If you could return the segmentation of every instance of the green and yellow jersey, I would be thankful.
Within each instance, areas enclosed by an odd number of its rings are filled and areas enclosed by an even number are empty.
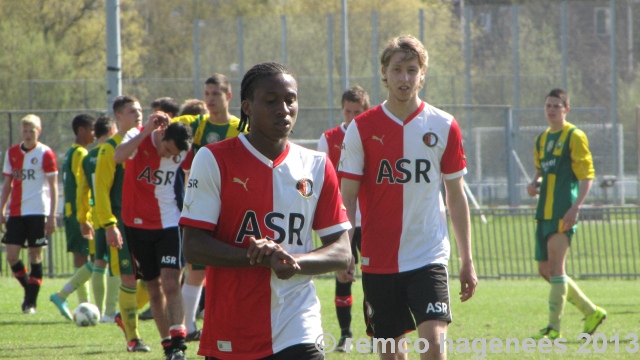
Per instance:
[[[548,129],[536,137],[534,149],[534,159],[535,165],[542,175],[542,180],[539,199],[536,214],[536,219],[543,220],[561,219],[577,199],[580,181],[586,179],[593,179],[595,175],[592,156],[589,149],[587,135],[570,123],[566,122],[561,131],[552,132]]]
[[[65,203],[64,212],[64,216],[67,217],[75,216],[77,214],[76,205],[78,183],[81,178],[80,170],[81,168],[83,158],[87,155],[88,151],[81,145],[74,143],[69,150],[65,153],[62,171],[63,181],[63,188]]]
[[[174,122],[180,121],[189,125],[192,129],[193,137],[194,135],[193,147],[195,153],[200,147],[239,135],[238,127],[240,119],[234,116],[231,117],[229,122],[222,125],[211,123],[209,114],[195,116],[191,115],[184,115],[173,119]]]
[[[122,142],[122,136],[115,134],[101,145],[97,158],[94,183],[95,193],[94,197],[95,205],[95,211],[98,221],[93,221],[102,227],[106,227],[117,223],[120,215],[122,203],[122,188],[124,173],[124,168],[123,164],[117,164],[114,159],[115,148]]]
[[[78,183],[78,197],[77,201],[78,221],[82,223],[92,220],[93,226],[96,229],[100,228],[100,225],[95,214],[95,196],[94,185],[95,173],[97,162],[97,158],[102,144],[99,144],[86,154],[82,162],[82,165],[80,169],[81,177]],[[91,213],[91,219],[89,219],[87,214]]]

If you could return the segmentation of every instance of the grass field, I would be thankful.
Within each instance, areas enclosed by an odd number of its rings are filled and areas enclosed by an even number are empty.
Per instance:
[[[598,331],[600,339],[619,336],[618,353],[614,342],[608,343],[603,353],[595,353],[604,347],[603,343],[582,345],[585,341],[576,339],[582,328],[581,314],[569,304],[566,308],[563,324],[563,334],[567,339],[565,353],[553,353],[561,347],[550,347],[548,355],[533,347],[527,354],[521,347],[519,353],[504,354],[490,353],[489,342],[493,337],[506,342],[506,338],[527,338],[546,324],[546,299],[549,286],[541,280],[486,280],[481,282],[474,298],[463,304],[456,300],[452,302],[454,320],[447,335],[453,342],[454,352],[449,354],[450,359],[636,359],[640,353],[628,353],[625,347],[638,349],[638,344],[633,345],[624,337],[640,332],[640,288],[636,281],[616,280],[596,280],[580,281],[579,285],[597,304],[608,310],[608,318]],[[64,284],[65,279],[45,279],[40,293],[38,311],[36,315],[25,315],[20,312],[22,290],[18,282],[10,278],[0,278],[2,284],[0,294],[0,358],[8,359],[163,359],[158,334],[153,321],[141,321],[141,334],[153,351],[148,354],[130,354],[126,352],[122,331],[114,324],[101,324],[92,328],[79,328],[63,318],[48,300],[48,296]],[[322,278],[315,281],[323,307],[322,311],[324,331],[338,338],[340,334],[333,305],[334,279]],[[354,338],[365,337],[361,305],[361,285],[359,281],[353,286],[356,306],[353,307],[353,322]],[[373,354],[359,354],[355,352],[348,354],[329,353],[326,359],[377,359]],[[190,343],[188,357],[195,360],[197,343]],[[452,278],[452,296],[458,292],[458,281]],[[69,299],[71,309],[77,305],[77,297],[73,294]],[[486,353],[480,352],[482,339],[486,340]],[[463,338],[469,339],[469,348],[463,348]],[[411,353],[408,359],[418,359],[417,353]],[[415,339],[416,333],[409,334],[410,339]]]

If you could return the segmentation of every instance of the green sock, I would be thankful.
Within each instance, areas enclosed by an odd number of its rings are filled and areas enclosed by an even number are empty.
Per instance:
[[[92,269],[92,263],[87,263],[76,270],[74,274],[68,282],[64,285],[63,289],[58,292],[58,296],[65,301],[69,295],[75,291],[82,285],[88,281],[91,277]]]
[[[140,338],[138,330],[138,320],[137,313],[138,309],[136,303],[136,289],[127,287],[121,284],[119,294],[119,300],[118,300],[123,323],[124,324],[127,341],[132,341],[133,339]]]
[[[596,310],[596,306],[585,295],[579,288],[571,278],[567,276],[567,282],[568,288],[567,297],[567,301],[572,304],[581,312],[586,316],[593,314]]]
[[[105,313],[105,300],[106,280],[106,276],[107,270],[104,268],[94,267],[91,281],[93,287],[94,299],[96,305],[100,311],[101,315]]]
[[[560,328],[561,319],[568,290],[567,279],[568,277],[564,275],[550,277],[551,289],[549,296],[549,325],[555,330],[559,332]]]
[[[118,301],[119,292],[119,288],[121,284],[121,280],[119,276],[107,276],[107,286],[105,302],[105,307],[104,314],[109,316],[113,316],[116,314]]]
[[[89,281],[92,276],[93,266],[93,262],[87,262],[75,273],[78,277],[77,281],[78,281],[76,290],[78,297],[79,303],[86,302],[90,301],[90,293],[89,288],[90,286]],[[73,277],[72,282],[73,284]]]

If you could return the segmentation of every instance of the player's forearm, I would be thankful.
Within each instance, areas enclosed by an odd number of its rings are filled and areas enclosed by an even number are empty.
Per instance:
[[[293,256],[300,267],[300,274],[307,275],[315,275],[347,269],[350,263],[351,257],[351,249],[348,236],[346,231],[342,231],[322,238],[323,246],[308,253],[304,254],[294,254]]]
[[[573,206],[577,207],[581,207],[588,194],[588,193],[593,182],[593,179],[584,179],[580,181],[578,193],[576,200],[573,205]]]
[[[256,266],[250,264],[247,255],[247,249],[231,246],[216,239],[207,231],[185,225],[183,237],[183,253],[187,262],[195,264],[223,267],[241,267]]]
[[[144,129],[140,133],[130,140],[117,146],[114,153],[114,159],[116,163],[122,163],[126,161],[134,152],[138,147],[143,140],[149,135],[149,131],[145,131]]]
[[[52,175],[47,178],[49,182],[51,200],[50,205],[50,209],[49,216],[51,216],[55,218],[57,210],[58,195],[57,180],[57,175]]]
[[[470,216],[468,202],[461,184],[460,182],[460,189],[457,188],[457,184],[447,187],[447,204],[459,254],[463,262],[472,262],[470,222]]]
[[[3,215],[4,215],[12,187],[11,182],[12,181],[10,177],[5,176],[0,199],[0,208]]]

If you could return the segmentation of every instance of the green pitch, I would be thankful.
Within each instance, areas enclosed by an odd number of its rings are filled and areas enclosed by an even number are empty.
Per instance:
[[[562,332],[566,340],[564,353],[554,353],[560,348],[549,346],[550,353],[543,353],[535,347],[524,353],[521,343],[520,352],[505,354],[507,338],[517,338],[521,342],[546,324],[546,308],[548,285],[541,280],[481,280],[475,297],[467,303],[461,303],[457,300],[458,284],[454,278],[451,286],[453,321],[447,336],[453,342],[454,352],[449,354],[450,359],[636,359],[640,353],[628,353],[629,349],[639,350],[638,345],[624,339],[628,334],[635,335],[640,333],[639,319],[640,311],[640,288],[636,281],[612,280],[600,280],[578,281],[579,286],[594,302],[608,311],[608,318],[598,330],[598,344],[577,339],[582,327],[581,314],[569,304],[565,309]],[[126,352],[123,334],[115,324],[100,324],[96,327],[80,328],[70,321],[65,320],[48,300],[48,295],[62,287],[66,279],[45,279],[40,293],[37,315],[23,315],[20,310],[22,289],[15,279],[7,277],[1,279],[0,304],[0,354],[3,359],[141,359],[162,358],[162,353],[159,336],[153,321],[141,321],[140,333],[145,341],[152,349],[152,354],[131,354]],[[334,282],[333,278],[322,278],[315,281],[322,304],[324,331],[338,338],[340,334],[333,303]],[[354,284],[353,330],[354,338],[365,337],[361,305],[362,293],[360,281]],[[328,353],[326,359],[376,359],[378,356],[359,354],[355,350],[350,354]],[[503,341],[502,354],[492,353],[488,345],[493,338]],[[196,360],[197,343],[189,343],[188,357]],[[74,293],[69,300],[71,310],[77,306],[77,298]],[[418,355],[414,352],[409,354],[409,359],[418,359]],[[414,331],[408,336],[413,342],[417,336]],[[486,344],[484,353],[481,348],[483,339]],[[604,346],[604,338],[612,340]],[[466,349],[463,338],[469,340]],[[617,347],[615,340],[618,335]]]

